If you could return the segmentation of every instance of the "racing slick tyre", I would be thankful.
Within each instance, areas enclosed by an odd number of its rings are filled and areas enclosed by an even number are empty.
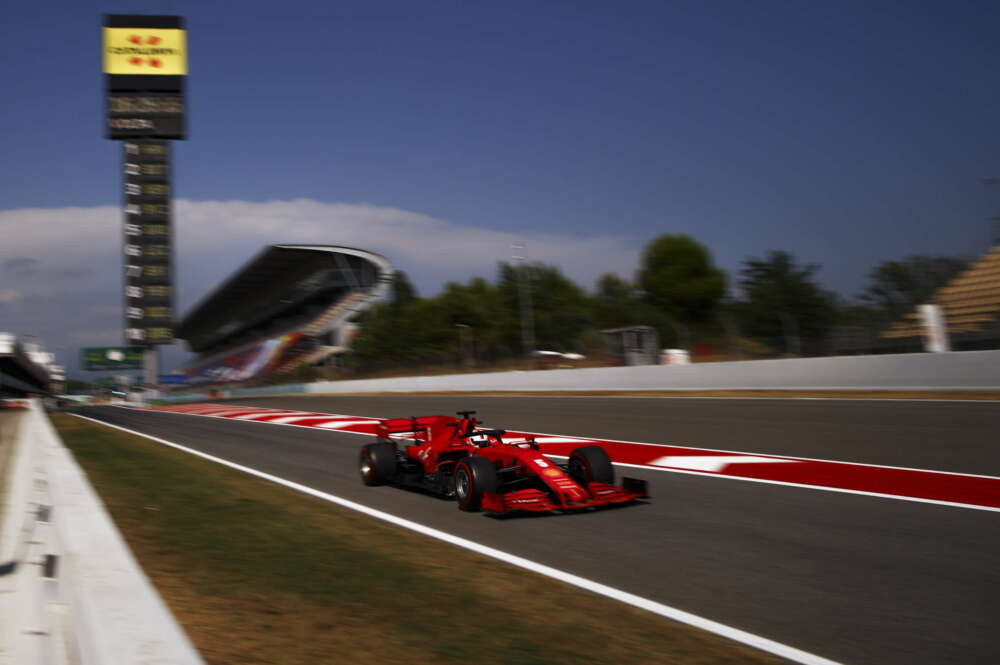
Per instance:
[[[614,470],[609,457],[603,448],[599,446],[585,446],[573,450],[570,457],[568,467],[568,473],[573,480],[583,487],[587,487],[590,482],[595,482],[609,484],[614,484]]]
[[[482,457],[471,456],[463,459],[459,462],[454,473],[454,489],[459,509],[472,512],[480,510],[484,492],[497,492],[498,484],[497,474],[493,463]]]
[[[374,486],[386,484],[392,480],[396,472],[397,463],[395,446],[391,443],[382,441],[365,445],[361,450],[359,462],[359,472],[364,485]]]

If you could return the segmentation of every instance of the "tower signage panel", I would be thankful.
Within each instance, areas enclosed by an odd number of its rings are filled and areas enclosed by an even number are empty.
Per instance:
[[[173,342],[173,282],[170,147],[168,142],[153,140],[131,140],[123,143],[124,207],[125,322],[126,340],[129,344],[163,344]]]
[[[169,140],[186,139],[186,113],[185,82],[187,71],[187,43],[184,19],[178,16],[109,14],[104,16],[102,31],[102,55],[105,96],[105,138],[122,141],[123,202],[124,328],[126,344],[145,347],[173,342],[174,300],[171,155]]]
[[[147,138],[162,139],[185,139],[186,135],[184,83],[187,71],[186,33],[181,16],[106,15],[103,30],[103,69],[105,77],[105,137],[111,139]]]

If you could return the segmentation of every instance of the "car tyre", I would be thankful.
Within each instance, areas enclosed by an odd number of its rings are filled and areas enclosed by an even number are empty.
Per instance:
[[[496,469],[491,461],[481,457],[471,456],[465,458],[459,462],[454,473],[454,488],[459,510],[473,512],[481,510],[483,495],[487,492],[497,492],[498,484]]]
[[[382,441],[365,445],[361,450],[359,461],[359,472],[364,485],[374,486],[383,485],[392,481],[396,472],[397,463],[395,446],[391,443]]]
[[[608,484],[614,484],[614,470],[609,457],[604,449],[599,446],[585,446],[573,450],[570,457],[568,467],[568,473],[573,480],[583,487],[587,487],[592,482]]]

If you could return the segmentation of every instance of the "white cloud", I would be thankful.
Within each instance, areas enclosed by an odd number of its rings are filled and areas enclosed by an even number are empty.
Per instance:
[[[511,244],[525,241],[529,258],[560,266],[568,275],[588,286],[600,272],[613,271],[629,272],[634,268],[637,252],[626,239],[612,236],[585,238],[541,233],[519,234],[459,225],[414,212],[393,208],[361,204],[331,204],[308,200],[261,202],[178,202],[178,249],[188,256],[222,255],[242,259],[266,243],[303,242],[352,246],[379,252],[396,265],[411,274],[411,278],[426,291],[434,291],[444,279],[463,279],[476,275],[493,276],[497,262],[509,260]]]
[[[310,200],[263,202],[178,200],[175,204],[175,234],[179,307],[182,313],[265,245],[277,243],[310,243],[352,246],[384,254],[397,268],[405,270],[423,295],[434,294],[445,280],[465,280],[474,276],[495,277],[496,263],[510,260],[512,243],[525,243],[528,259],[558,266],[570,277],[588,288],[599,274],[613,271],[627,276],[636,268],[639,246],[621,236],[582,237],[543,233],[518,234],[468,226],[401,209],[365,204],[326,203]],[[41,208],[0,211],[0,303],[4,303],[4,326],[40,335],[51,348],[75,349],[82,342],[97,343],[119,324],[121,301],[122,211],[113,205],[88,208]],[[103,331],[97,335],[81,337],[74,331]]]

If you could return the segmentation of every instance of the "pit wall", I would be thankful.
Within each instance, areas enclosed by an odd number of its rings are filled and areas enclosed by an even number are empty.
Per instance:
[[[22,413],[6,480],[6,509],[0,528],[0,665],[206,665],[138,564],[93,488],[51,425],[38,400],[31,400],[30,410]]]
[[[712,363],[534,371],[521,371],[317,382],[221,391],[221,397],[233,397],[297,393],[341,394],[350,393],[408,393],[454,391],[566,391],[775,390],[1000,390],[1000,350],[983,351],[805,358]],[[166,401],[199,401],[208,397],[204,394],[169,397]]]

